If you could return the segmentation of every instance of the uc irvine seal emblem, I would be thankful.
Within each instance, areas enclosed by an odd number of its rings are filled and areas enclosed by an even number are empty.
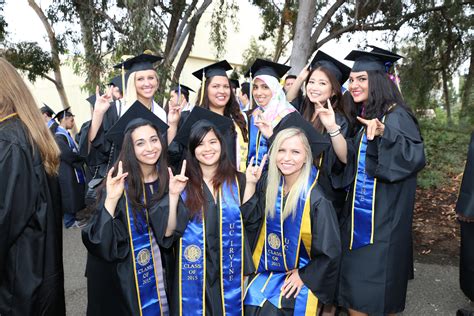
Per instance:
[[[145,249],[140,250],[137,256],[137,262],[142,266],[144,266],[148,264],[151,258],[151,255],[149,250],[145,248]]]
[[[268,236],[268,243],[272,249],[276,250],[280,248],[281,244],[280,238],[274,233],[270,233]]]
[[[201,257],[202,253],[201,249],[198,246],[194,245],[190,245],[186,247],[184,251],[184,257],[190,262],[194,262],[198,260]]]

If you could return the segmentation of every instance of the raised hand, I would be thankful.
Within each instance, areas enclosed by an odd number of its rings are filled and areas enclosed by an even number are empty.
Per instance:
[[[188,180],[188,177],[185,176],[186,166],[186,160],[184,160],[182,166],[181,171],[178,175],[173,175],[171,168],[168,168],[169,174],[169,194],[172,195],[180,195],[185,188]]]
[[[372,140],[377,136],[382,136],[384,132],[385,125],[380,121],[377,118],[368,120],[362,118],[358,116],[357,118],[362,124],[366,125],[366,130],[367,138],[368,140]]]
[[[123,172],[122,162],[119,160],[118,166],[118,170],[117,175],[113,178],[114,167],[112,167],[108,173],[107,177],[106,188],[107,199],[115,201],[118,201],[122,195],[124,190],[124,185],[125,179],[128,175],[128,172]]]
[[[170,101],[168,104],[169,105],[169,109],[168,113],[167,120],[168,125],[177,125],[181,116],[181,111],[182,113],[183,106],[175,104],[175,103]]]
[[[273,134],[273,128],[271,122],[268,121],[264,119],[263,114],[260,110],[255,110],[253,114],[254,116],[254,124],[259,130],[265,138],[269,139]]]
[[[254,157],[252,157],[246,170],[246,183],[249,184],[256,184],[259,180],[262,174],[264,166],[266,162],[267,158],[267,154],[265,154],[262,159],[260,165],[254,164],[256,165],[253,164],[254,160]]]
[[[102,95],[99,94],[99,88],[100,87],[96,86],[96,101],[94,107],[94,111],[96,112],[105,113],[108,109],[110,106],[113,99],[112,95],[113,91],[113,87],[112,86],[107,89],[106,93]]]
[[[327,108],[326,108],[318,101],[316,101],[315,108],[314,118],[315,118],[319,117],[320,120],[323,125],[327,131],[332,131],[337,130],[338,127],[336,123],[335,117],[335,113],[331,103],[329,99],[327,101]]]
[[[286,298],[289,299],[294,292],[294,297],[295,299],[301,290],[304,284],[299,275],[298,270],[299,269],[295,269],[288,272],[287,271],[288,276],[283,285],[281,289],[282,293],[282,296],[286,295]]]

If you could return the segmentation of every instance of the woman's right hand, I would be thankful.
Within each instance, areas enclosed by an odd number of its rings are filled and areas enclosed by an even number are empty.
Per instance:
[[[123,172],[122,162],[119,160],[118,166],[118,170],[117,175],[113,178],[114,167],[112,167],[108,173],[107,177],[106,188],[106,198],[113,201],[118,201],[122,195],[124,191],[124,185],[125,179],[128,175],[128,172]]]
[[[262,159],[260,165],[254,164],[256,165],[253,164],[254,160],[254,157],[252,157],[246,170],[246,183],[249,184],[256,184],[259,180],[261,177],[263,170],[265,164],[267,159],[267,154],[265,154]]]
[[[168,105],[169,105],[169,109],[168,113],[167,120],[168,125],[177,125],[180,119],[183,107],[172,102],[169,102]]]
[[[319,117],[320,121],[328,132],[330,132],[334,131],[338,129],[335,118],[335,113],[333,108],[329,99],[327,101],[327,108],[326,108],[318,101],[316,101],[315,105],[316,107],[314,115],[315,115],[315,118]]]
[[[97,112],[102,114],[106,112],[109,108],[111,105],[111,103],[113,100],[112,94],[113,90],[113,86],[109,87],[109,88],[105,94],[101,95],[100,96],[99,90],[99,86],[96,86],[96,101],[94,107],[94,112]]]

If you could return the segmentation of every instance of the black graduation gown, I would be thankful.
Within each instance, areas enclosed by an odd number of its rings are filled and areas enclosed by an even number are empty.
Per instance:
[[[213,316],[222,315],[220,268],[220,247],[219,243],[220,239],[219,230],[219,205],[220,201],[215,202],[211,192],[203,182],[206,199],[206,210],[204,214],[205,218],[206,242],[206,285],[205,289],[206,293],[206,315]],[[248,275],[254,271],[251,248],[247,239],[248,235],[258,229],[260,219],[260,215],[254,211],[257,201],[255,195],[252,198],[240,207],[245,231],[244,257],[242,261],[244,265],[244,275]],[[178,273],[175,273],[171,302],[171,311],[170,315],[179,315],[179,294]],[[176,231],[176,237],[181,237],[188,223],[189,217],[189,211],[185,213],[181,213]],[[240,188],[241,200],[245,190],[245,175],[238,173],[238,179]],[[175,264],[179,270],[179,264]]]
[[[96,212],[91,218],[89,224],[82,230],[82,240],[88,251],[88,258],[86,266],[86,272],[88,291],[88,300],[87,315],[139,315],[139,309],[134,276],[131,250],[124,198],[119,199],[114,219],[104,207],[105,197],[105,188],[101,200],[96,207]],[[150,207],[149,220],[156,240],[160,247],[163,270],[165,277],[165,289],[169,298],[169,289],[173,275],[173,267],[166,264],[174,264],[173,252],[164,248],[170,248],[172,244],[172,239],[165,236],[169,212],[169,198],[166,194],[158,203]]]
[[[16,117],[0,122],[0,289],[0,312],[1,316],[20,315],[65,315],[64,280],[62,256],[62,217],[59,198],[57,180],[46,175],[39,153],[38,149],[34,150],[30,144],[22,123]]]
[[[299,275],[306,287],[314,293],[321,303],[328,304],[333,302],[338,281],[339,264],[341,252],[341,243],[339,231],[339,225],[336,214],[331,202],[325,198],[324,193],[320,187],[316,186],[312,190],[310,196],[310,209],[312,240],[311,249],[311,259],[309,263],[298,271]],[[249,305],[245,306],[245,315],[293,315],[294,311],[295,299],[283,297],[280,310],[268,301],[264,303],[262,307],[251,306]],[[264,177],[259,184],[257,191],[258,197],[258,212],[264,216],[266,179]]]
[[[461,230],[460,266],[460,285],[463,292],[471,301],[474,301],[474,133],[472,133],[468,152],[467,160],[456,206],[456,211],[460,222]]]
[[[412,220],[415,197],[417,173],[425,166],[424,146],[415,117],[401,106],[396,106],[386,115],[384,135],[368,142],[366,160],[366,172],[377,179],[375,199],[374,236],[374,243],[355,250],[349,250],[351,234],[351,213],[353,190],[352,186],[341,216],[341,236],[343,253],[341,263],[338,303],[342,306],[374,315],[382,315],[388,313],[396,313],[404,311],[408,278],[412,264]],[[355,164],[359,141],[363,133],[357,133],[353,143],[348,142],[349,150],[347,168],[353,175],[342,174],[340,178],[342,184],[349,179],[355,177]]]
[[[60,157],[61,161],[60,165],[58,178],[60,186],[62,205],[62,209],[64,213],[74,214],[78,211],[82,210],[85,206],[84,200],[85,188],[85,183],[78,183],[74,168],[78,168],[81,169],[84,175],[83,166],[84,159],[79,154],[72,151],[69,146],[67,138],[63,135],[56,134],[55,139],[60,149],[61,153]]]

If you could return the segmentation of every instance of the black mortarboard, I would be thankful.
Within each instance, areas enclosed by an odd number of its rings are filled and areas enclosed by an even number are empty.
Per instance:
[[[109,85],[113,85],[115,87],[119,88],[120,91],[123,95],[123,91],[122,76],[120,75],[114,77],[110,80]]]
[[[114,68],[120,69],[123,67],[126,71],[127,69],[129,74],[137,71],[148,70],[154,70],[153,63],[157,62],[163,59],[162,57],[149,54],[145,53],[139,55],[129,59],[122,63],[115,65]]]
[[[210,122],[223,134],[227,132],[227,130],[231,129],[233,124],[232,120],[229,118],[218,114],[211,111],[198,106],[195,106],[183,124],[178,131],[175,140],[185,146],[188,146],[189,137],[191,132],[191,128],[198,122],[205,120]]]
[[[171,90],[171,91],[175,91],[177,93],[181,92],[179,93],[186,95],[188,98],[189,96],[189,92],[195,92],[194,90],[185,85],[181,84],[176,84],[178,85],[173,86]]]
[[[316,68],[320,66],[327,68],[328,70],[332,72],[341,85],[347,80],[351,72],[351,68],[325,53],[319,50],[316,54],[311,62],[310,66],[312,69]]]
[[[152,112],[145,107],[140,101],[136,101],[120,118],[112,127],[106,134],[106,138],[110,140],[115,144],[122,145],[124,135],[127,129],[127,126],[135,119],[140,118],[150,122],[157,127],[163,135],[167,130],[169,126],[159,118]]]
[[[85,99],[90,103],[90,104],[93,108],[95,106],[96,98],[96,94],[94,94]]]
[[[382,53],[353,50],[347,55],[345,59],[354,61],[354,66],[353,64],[351,72],[370,71],[385,71],[386,69],[385,65],[387,62],[392,63],[400,58],[397,56],[384,54]]]
[[[274,133],[275,137],[279,131],[289,128],[298,128],[302,130],[305,134],[311,147],[313,157],[316,157],[322,152],[330,145],[330,141],[327,136],[320,133],[307,121],[298,113],[296,113],[288,116],[283,119],[279,125],[278,124]]]
[[[281,64],[266,60],[257,58],[248,71],[246,72],[245,77],[251,77],[253,78],[259,75],[269,75],[274,77],[280,80],[291,67]]]
[[[196,71],[192,73],[197,79],[202,80],[203,76],[203,71],[205,76],[203,77],[208,78],[216,76],[227,76],[226,72],[233,69],[231,65],[225,60],[223,60],[207,66]]]
[[[58,119],[56,120],[61,121],[64,117],[69,116],[73,116],[73,114],[69,111],[70,109],[70,107],[67,107],[67,108],[58,112],[57,113],[54,117],[54,119]]]
[[[46,113],[50,116],[52,117],[55,113],[49,106],[44,103],[43,104],[44,106],[40,108],[41,113]]]
[[[372,50],[371,52],[379,53],[387,55],[392,55],[390,56],[398,57],[397,60],[405,57],[398,54],[397,54],[385,49],[383,49],[374,45],[369,45],[367,46],[372,48]]]
[[[229,79],[231,86],[231,87],[235,89],[240,88],[240,85],[239,80],[235,79]]]

